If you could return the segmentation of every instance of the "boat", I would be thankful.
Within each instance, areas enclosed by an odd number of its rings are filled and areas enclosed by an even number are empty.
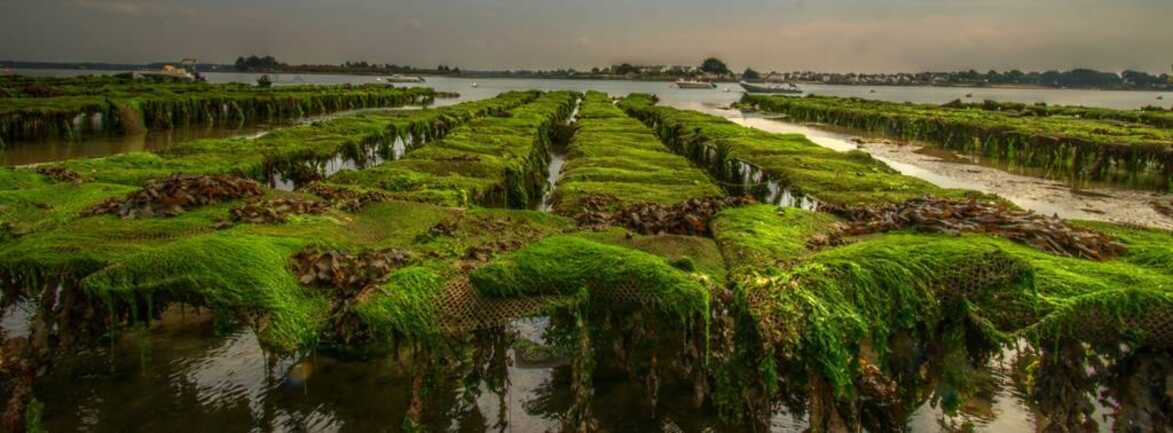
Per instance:
[[[475,82],[474,81],[471,85],[472,88],[476,88],[479,87],[479,84]]]
[[[742,81],[738,84],[748,93],[784,94],[799,94],[803,93],[803,90],[792,83],[780,84],[758,84]]]
[[[197,76],[190,73],[184,68],[177,68],[171,65],[164,65],[161,70],[146,70],[136,71],[131,74],[136,78],[149,78],[182,81],[197,81]]]
[[[388,77],[384,78],[384,81],[391,83],[423,83],[427,81],[424,78],[419,76],[411,76],[405,75],[395,74]]]
[[[678,88],[685,89],[714,89],[718,87],[715,83],[696,80],[686,80],[680,79],[675,82],[675,84]]]

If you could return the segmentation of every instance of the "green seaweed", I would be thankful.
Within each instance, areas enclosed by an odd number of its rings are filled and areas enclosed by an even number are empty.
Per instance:
[[[603,244],[573,236],[553,236],[472,272],[470,279],[474,287],[484,297],[506,297],[552,295],[572,295],[584,289],[591,297],[623,291],[635,292],[637,297],[649,297],[660,310],[680,320],[691,321],[699,317],[706,317],[709,301],[709,289],[703,278],[699,279],[675,268],[665,259],[635,250]]]
[[[744,106],[786,115],[800,121],[824,123],[860,129],[901,139],[924,141],[946,148],[1027,167],[1041,168],[1052,174],[1080,180],[1112,181],[1119,184],[1152,187],[1163,190],[1173,188],[1173,135],[1168,128],[1121,122],[1115,119],[1085,118],[1079,115],[1090,114],[1088,110],[1068,110],[1059,115],[1047,111],[1041,116],[1030,116],[972,106],[940,106],[920,104],[903,104],[854,98],[819,97],[811,96],[802,98],[746,95],[741,102]],[[1123,117],[1104,114],[1099,117]]]
[[[684,155],[729,186],[753,187],[746,184],[747,167],[758,169],[798,194],[813,196],[819,201],[836,204],[871,204],[897,202],[921,196],[963,197],[967,192],[939,188],[926,181],[900,174],[862,151],[839,152],[819,146],[799,134],[776,134],[737,125],[721,117],[695,112],[655,106],[655,98],[645,95],[630,95],[619,104],[628,113],[654,128],[661,139],[676,153]]]
[[[609,196],[617,199],[610,205],[617,208],[636,203],[676,204],[692,198],[724,196],[724,192],[711,181],[705,173],[693,166],[684,158],[674,154],[662,144],[650,130],[625,114],[613,104],[607,94],[588,91],[578,113],[577,132],[569,147],[565,165],[555,193],[555,210],[561,213],[570,213],[579,208],[582,200],[598,196]]]

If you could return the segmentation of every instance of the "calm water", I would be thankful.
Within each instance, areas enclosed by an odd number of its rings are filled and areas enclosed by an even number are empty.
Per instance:
[[[752,422],[721,424],[709,403],[697,405],[691,376],[678,372],[677,347],[658,352],[661,369],[647,370],[651,353],[613,342],[596,344],[590,353],[561,349],[553,342],[568,331],[548,318],[519,320],[508,326],[476,333],[447,355],[444,368],[420,367],[408,349],[364,361],[345,360],[322,353],[299,357],[279,357],[264,353],[252,332],[241,330],[217,334],[207,313],[173,308],[149,331],[122,332],[114,343],[64,360],[38,386],[37,395],[46,405],[44,421],[49,432],[374,432],[399,432],[414,400],[423,408],[422,422],[430,431],[540,433],[558,430],[567,413],[584,413],[606,432],[759,432]],[[1064,394],[1060,403],[1025,395],[1027,370],[1038,364],[1039,351],[1026,346],[983,355],[961,347],[913,344],[911,349],[894,348],[891,362],[901,371],[913,372],[900,382],[908,391],[899,406],[909,408],[885,422],[915,432],[1033,432],[1051,415],[1065,412],[1067,405],[1087,405],[1091,412],[1081,431],[1153,431],[1152,417],[1170,409],[1163,387],[1149,391],[1144,384],[1160,384],[1173,379],[1168,356],[1148,354],[1123,357],[1088,370],[1053,367],[1034,370],[1040,381],[1077,376],[1080,382],[1057,382],[1042,391]],[[804,401],[809,396],[792,390],[784,393],[758,423],[774,433],[801,433],[808,427],[800,405],[796,408],[785,401]],[[577,397],[571,385],[575,359],[594,358],[597,363],[587,397]],[[413,377],[430,377],[428,394],[413,394]],[[615,339],[629,330],[593,331]],[[655,392],[646,384],[652,370],[659,381]]]

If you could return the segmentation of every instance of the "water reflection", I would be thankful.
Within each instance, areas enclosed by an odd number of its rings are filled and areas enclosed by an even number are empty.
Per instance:
[[[78,139],[54,139],[31,141],[19,141],[8,143],[0,155],[0,164],[18,166],[75,159],[101,157],[131,152],[158,151],[177,145],[198,140],[209,139],[239,138],[256,139],[262,137],[273,129],[328,120],[340,117],[372,112],[412,110],[422,107],[410,107],[358,109],[269,123],[257,123],[231,127],[199,125],[180,126],[164,130],[154,130],[126,135],[105,133],[87,134]]]
[[[430,431],[473,432],[545,432],[586,427],[609,432],[805,432],[815,397],[807,387],[785,385],[775,399],[759,402],[761,421],[720,422],[713,404],[712,368],[751,368],[716,364],[689,332],[638,312],[594,315],[582,320],[567,314],[513,321],[509,326],[477,331],[439,345],[402,344],[389,354],[365,360],[352,360],[320,353],[297,358],[266,355],[250,331],[219,332],[206,311],[174,307],[149,329],[119,334],[113,343],[59,361],[53,373],[37,386],[37,396],[46,403],[45,424],[49,431],[117,432],[122,431],[397,432],[412,424]],[[900,334],[890,341],[885,371],[896,393],[855,402],[859,421],[868,431],[953,432],[1107,431],[1162,431],[1172,410],[1173,363],[1165,351],[1099,351],[1077,344],[1031,346],[1023,342],[1005,349],[982,346],[957,330],[927,341]]]
[[[345,148],[335,155],[323,158],[296,158],[285,161],[270,161],[267,171],[267,176],[270,187],[281,190],[290,191],[310,183],[327,178],[345,170],[359,170],[378,166],[388,161],[396,161],[402,158],[407,152],[428,142],[427,136],[409,134],[396,137],[392,141],[374,140],[366,143]]]

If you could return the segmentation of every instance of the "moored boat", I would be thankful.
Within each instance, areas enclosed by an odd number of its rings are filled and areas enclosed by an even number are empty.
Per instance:
[[[742,81],[739,83],[746,92],[751,93],[778,94],[800,94],[804,92],[801,89],[792,83],[788,83],[784,85],[778,84],[758,84]]]
[[[714,89],[718,87],[715,83],[696,80],[686,80],[680,79],[675,82],[675,84],[678,88],[685,89]]]
[[[181,81],[196,81],[197,77],[183,68],[177,68],[171,65],[164,65],[161,70],[142,70],[132,72],[132,76],[136,78],[146,78]]]
[[[424,78],[419,76],[412,76],[397,74],[395,74],[388,77],[384,78],[384,81],[391,83],[423,83],[427,81]]]

